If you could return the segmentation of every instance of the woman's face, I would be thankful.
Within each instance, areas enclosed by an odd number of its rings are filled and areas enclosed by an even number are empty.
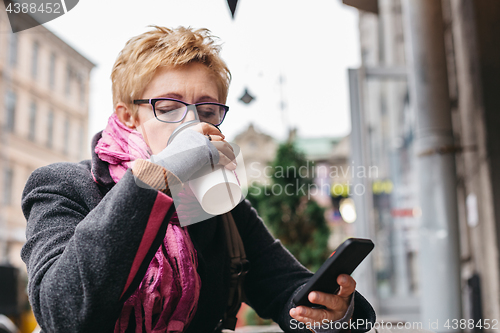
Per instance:
[[[170,68],[159,68],[151,81],[145,89],[140,99],[146,99],[164,97],[173,98],[191,104],[203,102],[219,102],[218,90],[213,75],[205,65],[198,63],[193,63],[182,67]],[[134,121],[134,126],[143,136],[146,142],[151,149],[153,154],[157,154],[163,150],[166,146],[169,138],[174,130],[182,123],[195,119],[194,111],[189,110],[185,118],[179,123],[165,123],[160,121],[155,118],[151,104],[140,104],[138,110],[138,114]]]

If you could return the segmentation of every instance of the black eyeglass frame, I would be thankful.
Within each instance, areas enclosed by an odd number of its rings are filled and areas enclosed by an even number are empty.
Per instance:
[[[203,102],[192,104],[187,103],[183,101],[171,98],[155,98],[151,99],[142,99],[134,100],[132,104],[148,104],[152,105],[153,111],[156,119],[162,122],[167,123],[179,123],[184,119],[187,114],[190,105],[196,106],[201,105],[216,105],[224,108],[225,112],[223,117],[219,123],[220,124],[212,124],[215,126],[219,126],[224,120],[229,110],[229,107],[223,104],[212,102]],[[162,120],[158,117],[156,113],[155,106],[156,102],[162,100],[168,100],[178,102],[185,105],[186,109],[182,118],[178,121],[166,121]]]

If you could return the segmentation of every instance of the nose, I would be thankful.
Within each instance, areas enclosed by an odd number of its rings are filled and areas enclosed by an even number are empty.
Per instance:
[[[191,106],[188,106],[187,114],[186,115],[183,122],[186,122],[194,120],[199,120],[199,117],[195,106],[193,105],[189,105]]]

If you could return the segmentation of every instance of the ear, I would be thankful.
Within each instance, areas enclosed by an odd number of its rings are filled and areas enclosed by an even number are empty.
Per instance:
[[[120,102],[115,106],[115,111],[119,119],[123,124],[132,129],[134,129],[139,126],[139,121],[133,116],[132,112],[129,108],[125,103]]]

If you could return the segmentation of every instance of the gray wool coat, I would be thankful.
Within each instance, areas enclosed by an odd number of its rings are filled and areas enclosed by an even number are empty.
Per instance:
[[[36,169],[27,181],[22,197],[22,209],[27,220],[26,243],[22,249],[21,256],[27,267],[29,279],[29,298],[36,318],[43,332],[112,332],[124,302],[138,287],[150,262],[165,236],[166,228],[175,207],[166,203],[166,195],[156,190],[137,186],[130,168],[116,185],[108,172],[108,164],[97,157],[93,150],[102,134],[98,132],[92,141],[92,159],[76,163],[58,163]],[[279,240],[273,238],[254,208],[245,200],[233,209],[232,213],[245,246],[246,254],[251,266],[243,285],[249,304],[262,318],[272,318],[286,332],[311,332],[291,325],[290,309],[294,306],[292,299],[313,274],[297,261],[283,246]],[[229,261],[222,222],[218,216],[187,227],[198,256],[198,270],[201,280],[201,289],[196,314],[185,332],[212,332],[224,313],[229,292]],[[375,313],[368,302],[356,291],[354,299],[353,320],[375,323]],[[163,201],[162,219],[152,227],[150,215]],[[353,332],[364,332],[368,330],[366,326],[357,327]]]

